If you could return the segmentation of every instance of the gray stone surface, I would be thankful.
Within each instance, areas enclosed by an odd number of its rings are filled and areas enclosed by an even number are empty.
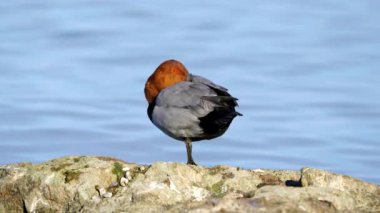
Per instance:
[[[53,160],[39,164],[23,163],[0,166],[0,212],[201,212],[351,212],[380,212],[380,186],[358,180],[350,177],[312,168],[304,168],[300,171],[248,170],[225,166],[219,166],[208,168],[177,163],[168,163],[158,162],[151,165],[138,165],[107,157],[72,156]]]

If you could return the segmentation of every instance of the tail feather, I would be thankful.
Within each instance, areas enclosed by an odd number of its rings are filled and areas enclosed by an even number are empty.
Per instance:
[[[225,132],[231,123],[233,119],[237,116],[242,116],[242,114],[238,112],[235,111],[234,107],[217,107],[211,112],[205,116],[201,118],[200,119],[200,125],[204,132],[204,137],[209,139],[220,136],[221,135]]]
[[[223,134],[227,130],[233,119],[237,116],[242,116],[242,114],[236,111],[235,108],[238,104],[237,101],[238,99],[230,95],[226,90],[222,90],[217,88],[213,88],[216,93],[216,96],[203,96],[202,99],[205,104],[206,105],[210,106],[214,109],[204,117],[199,118],[200,122],[200,126],[203,130],[203,135],[199,139],[205,138],[210,139],[217,137]],[[199,140],[194,138],[193,140]]]

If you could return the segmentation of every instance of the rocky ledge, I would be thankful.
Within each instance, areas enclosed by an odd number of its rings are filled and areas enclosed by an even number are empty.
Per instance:
[[[365,182],[346,176],[311,168],[304,168],[300,171],[248,170],[226,166],[219,166],[208,168],[197,166],[191,166],[179,163],[166,163],[160,162],[149,165],[140,165],[106,157],[79,157],[73,156],[53,160],[39,164],[23,163],[0,166],[0,212],[334,212],[338,211],[347,212],[380,212],[380,186]]]

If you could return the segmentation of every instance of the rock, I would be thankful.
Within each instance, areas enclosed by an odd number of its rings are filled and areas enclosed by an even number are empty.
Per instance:
[[[206,168],[199,166],[191,166],[179,163],[167,163],[157,162],[149,166],[130,163],[107,157],[77,157],[73,156],[57,159],[39,164],[23,163],[0,166],[0,212],[153,212],[334,212],[338,211],[349,212],[380,212],[380,186],[345,176],[311,168],[305,168],[300,171],[248,170],[226,166],[218,166],[210,168]]]
[[[303,168],[301,172],[302,172],[301,180],[302,186],[307,187],[326,188],[334,190],[336,192],[343,192],[350,196],[348,197],[355,198],[350,200],[348,199],[342,203],[336,202],[336,205],[344,206],[348,206],[357,207],[354,209],[360,210],[367,211],[366,206],[372,206],[376,207],[375,211],[380,212],[380,189],[378,185],[367,183],[354,178],[348,176],[330,173],[325,171],[311,168]]]
[[[126,187],[129,182],[129,179],[128,179],[124,177],[123,176],[120,180],[120,185],[125,187],[125,185]]]
[[[115,159],[103,157],[67,157],[50,161],[40,164],[18,164],[1,166],[0,169],[0,212],[9,212],[7,210],[12,209],[18,211],[26,210],[27,212],[48,210],[51,211],[57,211],[79,207],[86,201],[91,199],[94,195],[98,194],[96,187],[108,188],[116,178],[113,169],[115,163],[125,163]]]

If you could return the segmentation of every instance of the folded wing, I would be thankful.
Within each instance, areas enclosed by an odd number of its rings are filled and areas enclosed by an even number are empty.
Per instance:
[[[211,139],[219,136],[224,133],[232,121],[235,116],[242,115],[234,110],[237,105],[237,99],[231,96],[224,87],[219,86],[208,80],[199,76],[190,75],[189,82],[181,82],[174,85],[161,91],[156,100],[155,105],[151,112],[150,118],[157,127],[170,136],[179,140],[189,138],[195,141],[205,139]]]

